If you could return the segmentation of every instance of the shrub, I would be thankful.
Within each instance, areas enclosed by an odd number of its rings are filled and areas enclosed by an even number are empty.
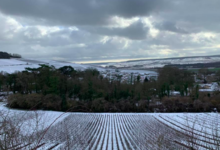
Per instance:
[[[59,96],[51,94],[47,94],[49,95],[44,96],[42,104],[43,108],[49,110],[55,110],[59,111],[61,110],[61,106],[62,100]]]
[[[10,95],[8,98],[8,106],[12,107],[13,108],[26,108],[27,107],[25,101],[23,97],[23,95],[19,94],[12,94],[14,95]]]
[[[13,108],[30,109],[39,108],[41,107],[42,95],[40,94],[34,94],[36,93],[32,94],[24,95],[18,94],[14,94],[9,96],[8,99],[8,105]]]
[[[26,102],[28,108],[31,109],[37,109],[41,107],[42,103],[43,96],[40,94],[32,93],[34,94],[30,94],[23,96],[25,98],[25,102]]]
[[[105,100],[101,99],[96,99],[92,101],[92,108],[91,106],[92,110],[92,111],[96,112],[100,112],[104,111],[104,106]]]

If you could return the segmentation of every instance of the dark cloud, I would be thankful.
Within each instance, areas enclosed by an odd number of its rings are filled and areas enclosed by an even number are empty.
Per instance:
[[[220,5],[220,1],[218,0],[208,0],[210,1],[204,0],[192,0],[194,1],[188,0],[173,0],[170,4],[168,9],[164,11],[160,11],[154,16],[159,20],[161,20],[162,28],[165,24],[165,28],[162,29],[172,30],[173,32],[173,29],[177,31],[178,32],[179,31],[174,28],[172,27],[173,25],[177,27],[179,28],[177,29],[183,29],[189,33],[208,32],[220,32],[219,23],[220,25],[220,11],[219,7]],[[168,22],[168,28],[166,25]]]
[[[147,38],[147,36],[149,29],[150,28],[146,27],[145,26],[140,20],[136,22],[127,27],[123,28],[115,28],[97,27],[87,27],[81,28],[95,34],[111,36],[115,36],[124,37],[133,40],[142,40]]]
[[[34,1],[30,0],[21,0],[17,1],[11,0],[0,0],[0,11],[6,14],[34,19],[40,22],[46,22],[54,24],[65,25],[105,25],[110,23],[110,19],[114,16],[118,16],[128,18],[139,16],[147,16],[151,14],[151,12],[158,10],[163,5],[163,0],[103,0],[67,0],[63,1],[57,0],[38,0]]]
[[[188,33],[185,29],[181,29],[183,28],[177,26],[175,23],[171,22],[161,22],[157,24],[155,24],[155,27],[160,30],[168,31],[178,33],[184,34],[188,34],[189,32]]]

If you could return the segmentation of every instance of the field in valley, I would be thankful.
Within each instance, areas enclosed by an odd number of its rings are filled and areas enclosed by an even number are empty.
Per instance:
[[[1,132],[7,131],[0,138],[2,149],[43,149],[54,150],[64,149],[83,150],[96,150],[103,149],[112,150],[133,149],[148,150],[160,149],[164,150],[175,149],[220,149],[220,122],[218,113],[164,113],[166,114],[158,113],[90,113],[66,113],[50,111],[32,111],[10,110],[1,103],[1,125],[0,123]]]

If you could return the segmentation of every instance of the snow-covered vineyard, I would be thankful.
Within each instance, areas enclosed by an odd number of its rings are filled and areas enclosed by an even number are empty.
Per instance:
[[[129,113],[125,114],[121,113],[100,113],[67,113],[48,111],[28,111],[10,110],[1,104],[0,111],[1,120],[0,126],[1,132],[8,129],[13,134],[10,136],[1,135],[1,145],[7,147],[7,149],[37,149],[42,150],[46,149],[51,150],[67,149],[80,150],[98,150],[102,149],[113,150],[128,150],[147,149],[151,150],[182,149],[220,149],[220,123],[219,114],[215,113],[193,113],[159,114],[137,113]],[[6,117],[10,125],[5,128],[3,121]],[[14,133],[17,135],[13,137]]]

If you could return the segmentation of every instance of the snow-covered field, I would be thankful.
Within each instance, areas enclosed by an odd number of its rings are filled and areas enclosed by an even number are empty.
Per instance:
[[[76,70],[83,70],[89,68],[95,68],[100,71],[104,71],[105,72],[107,70],[104,68],[103,68],[96,66],[81,64],[73,63],[58,61],[49,60],[41,59],[26,59],[20,58],[22,59],[0,59],[0,72],[15,73],[13,72],[20,71],[24,71],[26,67],[34,68],[38,68],[39,66],[39,64],[53,65],[57,69],[64,66],[71,66]],[[135,72],[133,73],[138,72],[142,74],[146,73],[156,77],[157,73],[153,71],[143,70],[120,70],[121,72],[130,73]],[[115,69],[107,69],[114,73]]]
[[[126,67],[135,68],[153,68],[162,67],[169,64],[192,64],[203,63],[207,63],[220,62],[220,56],[218,57],[213,57],[209,56],[211,57],[203,57],[187,58],[171,59],[173,58],[167,59],[149,60],[132,61],[116,63],[110,63],[104,66],[114,66],[118,68]]]
[[[217,113],[142,113],[66,113],[51,111],[25,111],[8,109],[1,103],[0,110],[1,116],[9,116],[14,124],[19,127],[20,134],[24,135],[26,137],[19,146],[26,146],[21,149],[32,149],[38,146],[38,149],[49,149],[92,150],[98,150],[102,149],[109,150],[121,150],[125,149],[138,150],[155,150],[178,149],[186,150],[192,147],[195,149],[216,149],[220,148],[220,115]],[[0,140],[5,140],[2,136]]]
[[[48,60],[43,60],[37,59],[39,60],[29,59],[0,59],[0,73],[1,71],[9,73],[14,73],[16,71],[24,71],[26,67],[34,68],[38,68],[39,66],[39,64],[53,65],[54,67],[59,68],[65,66],[71,66],[77,70],[82,70],[87,68],[91,66],[78,64],[73,63],[63,62]]]
[[[15,59],[0,59],[0,66],[9,66],[20,65],[24,65],[28,63]]]

